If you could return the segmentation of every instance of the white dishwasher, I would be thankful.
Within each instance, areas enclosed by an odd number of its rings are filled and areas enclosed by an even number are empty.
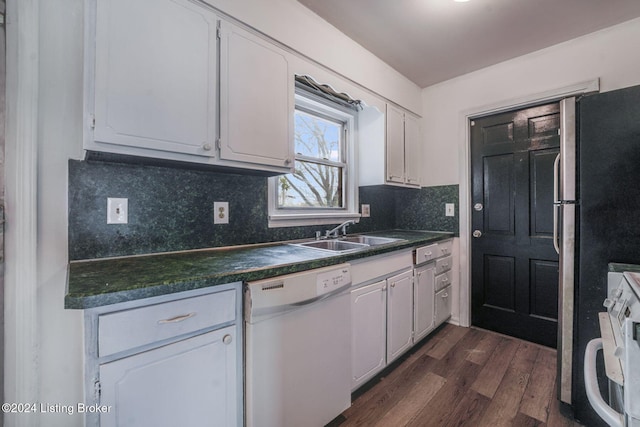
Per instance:
[[[322,427],[351,405],[350,304],[349,288],[351,284],[350,264],[341,264],[334,266],[248,283],[245,288],[245,315],[246,423],[248,427]]]

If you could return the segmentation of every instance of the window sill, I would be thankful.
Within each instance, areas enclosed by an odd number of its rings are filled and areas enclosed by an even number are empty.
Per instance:
[[[294,214],[272,215],[269,216],[268,227],[272,228],[302,226],[323,225],[334,224],[338,224],[351,219],[360,218],[362,214],[356,213],[345,213],[347,212],[338,214],[334,213],[328,214]]]

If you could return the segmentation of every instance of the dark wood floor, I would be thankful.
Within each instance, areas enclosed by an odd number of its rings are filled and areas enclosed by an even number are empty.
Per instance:
[[[393,426],[492,426],[579,426],[579,424],[564,417],[559,411],[559,406],[555,397],[556,377],[556,351],[551,349],[479,329],[458,327],[446,324],[422,345],[407,355],[394,368],[364,387],[366,391],[356,391],[352,406],[332,422],[329,426]]]

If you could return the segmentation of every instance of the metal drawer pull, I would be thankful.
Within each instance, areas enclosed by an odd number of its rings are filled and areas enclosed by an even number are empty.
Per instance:
[[[425,254],[424,252],[424,257],[427,257],[432,255],[432,252],[426,252]]]
[[[444,276],[446,277],[443,277],[442,282],[448,282],[448,277]]]
[[[443,299],[448,298],[449,294],[448,296],[448,292],[447,294],[446,292],[441,296]]]
[[[172,318],[160,320],[156,323],[160,324],[164,324],[175,323],[181,322],[195,316],[197,312],[193,312],[188,314],[177,316]]]
[[[232,336],[230,334],[226,334],[222,339],[222,341],[223,343],[228,345],[229,344],[233,341]]]
[[[394,288],[396,284],[395,283],[395,282],[391,284],[391,287]]]
[[[443,269],[448,267],[450,265],[447,263],[443,263],[442,266]]]

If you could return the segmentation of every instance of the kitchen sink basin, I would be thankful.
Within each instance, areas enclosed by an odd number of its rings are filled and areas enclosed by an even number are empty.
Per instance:
[[[311,248],[331,251],[336,252],[341,252],[354,251],[367,248],[370,245],[354,242],[349,242],[341,240],[316,240],[312,241],[298,244],[297,245]]]
[[[403,240],[403,239],[388,238],[362,235],[354,235],[335,239],[317,240],[293,244],[296,246],[301,246],[316,249],[340,253],[357,251],[371,247],[387,244]]]
[[[404,239],[389,238],[361,235],[357,235],[353,236],[348,236],[340,239],[342,241],[347,242],[351,242],[365,244],[371,246],[375,246],[387,244],[403,240]]]

